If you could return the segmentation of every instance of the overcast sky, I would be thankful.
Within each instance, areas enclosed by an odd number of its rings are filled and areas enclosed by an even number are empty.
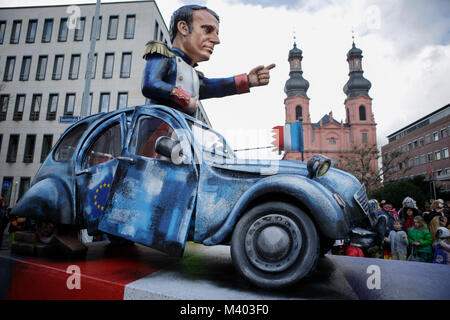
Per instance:
[[[200,0],[196,1],[156,0],[167,26],[173,11],[182,5],[194,3],[206,5],[220,15],[220,43],[209,61],[201,63],[198,68],[208,77],[222,77],[247,72],[256,65],[276,63],[276,68],[271,71],[271,82],[267,87],[252,88],[252,93],[218,99],[203,100],[203,104],[214,128],[226,136],[233,148],[257,147],[270,145],[271,127],[284,124],[285,118],[284,100],[286,96],[283,89],[289,73],[288,54],[293,45],[294,31],[298,47],[303,51],[303,75],[310,83],[309,91],[311,120],[317,123],[323,115],[332,111],[335,119],[345,120],[343,87],[348,79],[348,65],[345,57],[352,44],[352,30],[354,30],[356,46],[362,50],[364,75],[373,84],[369,94],[373,99],[372,103],[377,125],[378,146],[387,144],[386,136],[450,102],[450,14],[450,0],[313,0]],[[0,6],[90,3],[96,0],[60,1],[10,1],[0,0]],[[277,154],[266,150],[251,154],[239,153],[242,157],[280,158]]]

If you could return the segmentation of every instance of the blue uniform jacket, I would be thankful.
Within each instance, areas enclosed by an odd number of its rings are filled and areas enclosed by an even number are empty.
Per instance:
[[[182,51],[176,48],[169,49],[164,43],[153,41],[148,46],[144,57],[146,64],[143,75],[142,86],[142,92],[144,96],[150,99],[150,103],[159,104],[175,107],[184,103],[173,95],[173,90],[176,86],[178,73],[176,59],[180,56],[189,66],[192,60]],[[225,78],[210,79],[203,76],[201,72],[196,71],[198,75],[199,81],[198,85],[199,99],[214,98],[249,92],[248,79],[246,74]],[[158,50],[148,50],[149,46],[154,46],[158,46]],[[187,98],[190,98],[189,93]]]

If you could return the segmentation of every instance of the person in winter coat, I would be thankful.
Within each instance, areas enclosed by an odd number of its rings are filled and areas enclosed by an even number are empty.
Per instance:
[[[446,216],[446,212],[444,209],[444,204],[443,200],[439,199],[435,201],[434,201],[431,206],[431,210],[428,212],[424,212],[423,216],[426,224],[429,225],[433,218],[437,216]],[[449,220],[449,217],[447,217],[447,220]]]
[[[443,227],[439,227],[437,231],[436,240],[433,244],[433,246],[435,250],[439,247],[446,253],[446,264],[450,266],[450,230],[447,228]]]
[[[385,236],[388,236],[391,231],[394,230],[394,221],[399,219],[398,215],[393,207],[392,202],[388,200],[385,200],[385,202],[382,207],[382,209],[378,211],[378,215],[387,217],[386,218],[386,229]]]
[[[0,195],[0,249],[2,246],[3,238],[3,234],[5,229],[9,222],[8,210],[8,206],[3,198]]]
[[[422,215],[422,213],[418,208],[416,204],[416,201],[410,197],[405,197],[403,201],[402,202],[402,207],[398,212],[399,218],[405,221],[407,213],[407,210],[410,208],[414,209],[416,212],[415,216],[418,215]]]
[[[447,217],[445,216],[435,216],[431,221],[428,227],[432,237],[433,243],[436,241],[436,233],[439,227],[446,227],[448,223]]]
[[[407,256],[407,252],[409,241],[408,243],[408,238],[406,232],[402,230],[402,224],[401,220],[396,220],[394,223],[394,230],[391,231],[385,241],[390,244],[392,256],[392,260],[406,260]]]
[[[431,235],[429,231],[425,226],[424,219],[420,216],[416,216],[414,219],[414,227],[408,229],[408,239],[409,243],[412,247],[412,251],[414,251],[419,257],[423,259],[424,262],[432,262],[432,249],[431,245],[432,243],[432,239]]]
[[[418,212],[416,208],[407,208],[406,210],[403,218],[399,218],[402,220],[403,224],[403,229],[406,233],[408,230],[408,229],[413,227],[414,225],[414,218],[419,215]]]

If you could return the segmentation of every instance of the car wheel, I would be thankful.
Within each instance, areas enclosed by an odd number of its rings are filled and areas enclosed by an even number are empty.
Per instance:
[[[308,276],[315,268],[320,252],[319,236],[312,220],[300,209],[290,204],[279,202],[269,202],[255,207],[244,214],[238,222],[233,232],[231,246],[231,253],[233,264],[242,276],[259,287],[266,288],[279,288],[291,285]]]

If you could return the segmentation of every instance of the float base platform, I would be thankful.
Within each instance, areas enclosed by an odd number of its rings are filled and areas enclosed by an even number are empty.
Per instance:
[[[289,289],[276,291],[259,289],[239,277],[232,264],[229,247],[225,246],[210,247],[189,243],[182,259],[176,259],[144,246],[138,245],[127,247],[111,247],[108,242],[89,243],[87,255],[83,258],[41,258],[16,255],[7,250],[0,251],[0,299],[19,300],[23,299],[32,300],[120,300],[124,299],[143,300],[149,299],[168,300],[174,299],[189,300],[219,300],[340,299],[386,300],[405,299],[450,300],[450,266],[424,263],[327,255],[320,259],[316,270],[309,278]]]

